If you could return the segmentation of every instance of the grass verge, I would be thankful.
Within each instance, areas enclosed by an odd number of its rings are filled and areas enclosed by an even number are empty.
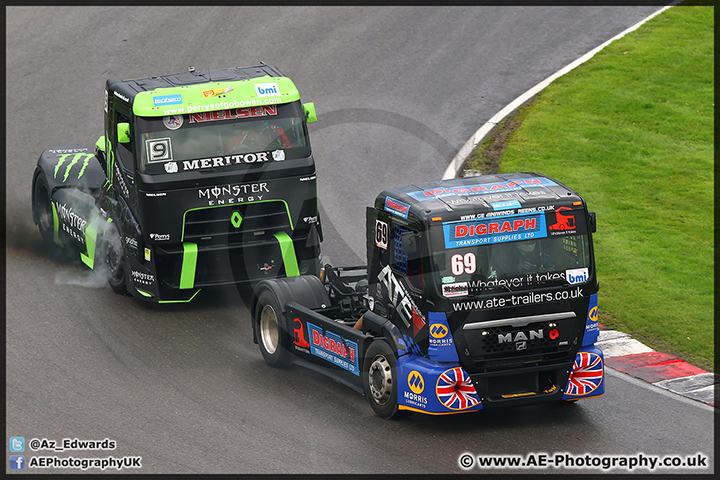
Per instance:
[[[594,237],[600,289],[601,323],[610,328],[626,331],[653,348],[671,353],[714,372],[714,7],[680,5],[662,13],[632,33],[610,44],[587,62],[555,81],[480,147],[467,163],[467,168],[489,172],[500,151],[499,172],[536,171],[555,177],[580,192],[598,216],[598,230]],[[494,144],[505,134],[502,147]]]

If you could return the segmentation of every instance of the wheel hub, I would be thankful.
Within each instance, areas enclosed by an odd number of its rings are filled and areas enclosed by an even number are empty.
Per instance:
[[[383,405],[389,401],[392,390],[392,383],[393,383],[391,366],[384,356],[378,355],[373,361],[369,368],[368,376],[370,393],[378,404]]]
[[[266,350],[270,354],[274,354],[278,347],[279,339],[279,333],[276,313],[270,305],[266,305],[261,312],[260,327],[261,339]]]

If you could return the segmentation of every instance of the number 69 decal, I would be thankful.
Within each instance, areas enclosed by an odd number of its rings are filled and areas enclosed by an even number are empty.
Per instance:
[[[474,253],[470,252],[463,255],[461,254],[456,254],[451,257],[451,266],[452,274],[458,276],[464,273],[467,274],[471,274],[475,273],[476,269],[476,258]]]
[[[160,138],[156,139],[150,139],[146,140],[147,156],[149,162],[153,162],[168,161],[172,160],[171,142],[171,138]]]
[[[377,247],[387,250],[388,244],[388,227],[387,223],[377,220],[376,221],[375,243]]]

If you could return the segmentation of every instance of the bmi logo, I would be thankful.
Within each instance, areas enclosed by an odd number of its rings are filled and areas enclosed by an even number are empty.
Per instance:
[[[268,83],[264,84],[256,84],[255,87],[256,93],[258,97],[262,97],[269,96],[279,95],[279,89],[277,83]]]
[[[417,394],[421,394],[424,389],[424,380],[421,374],[416,371],[412,371],[408,376],[408,383],[409,387],[413,393]]]
[[[566,270],[566,279],[569,284],[576,284],[583,283],[588,281],[589,272],[588,268],[583,268],[579,269],[574,269]]]

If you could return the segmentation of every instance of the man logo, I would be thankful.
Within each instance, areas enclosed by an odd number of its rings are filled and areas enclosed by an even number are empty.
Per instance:
[[[437,324],[437,323],[431,325],[430,330],[431,335],[433,338],[440,339],[444,338],[448,333],[448,330],[446,326],[442,324]]]
[[[595,306],[588,312],[588,317],[591,322],[597,322],[598,320],[598,308],[599,307]]]
[[[424,380],[421,374],[416,371],[412,371],[408,376],[408,384],[412,392],[416,394],[421,394],[424,389]]]

